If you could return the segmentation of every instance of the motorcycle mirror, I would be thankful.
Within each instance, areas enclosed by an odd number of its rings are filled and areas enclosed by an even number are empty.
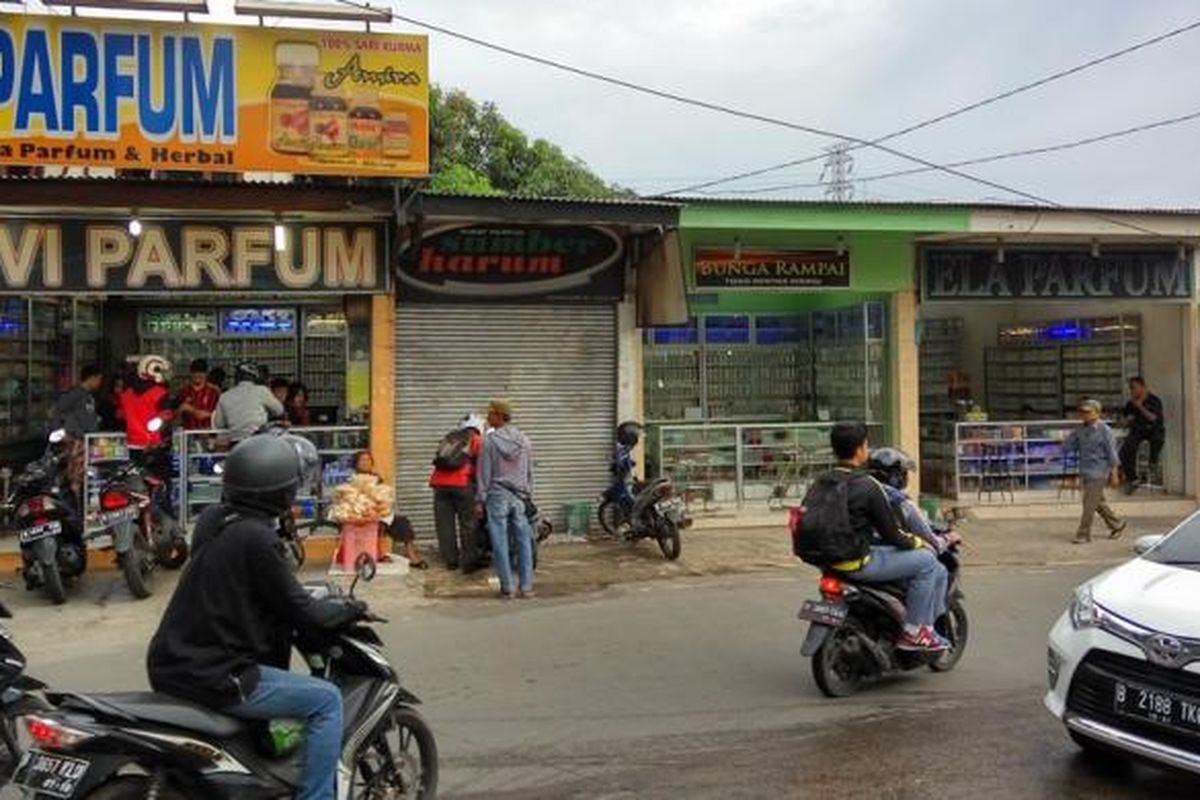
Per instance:
[[[218,475],[223,475],[224,467],[222,463],[218,462],[213,464],[212,468],[213,474]]]
[[[51,444],[58,444],[65,440],[66,436],[66,432],[65,429],[60,428],[50,432],[48,439]]]
[[[13,616],[10,610],[6,607],[2,601],[0,601],[0,618],[10,618]]]
[[[376,566],[375,562],[368,553],[361,553],[356,560],[355,565],[355,578],[351,585],[349,593],[353,598],[355,589],[360,580],[371,582],[376,574]]]
[[[163,428],[164,422],[162,418],[156,416],[147,423],[147,429],[151,432],[158,432]]]

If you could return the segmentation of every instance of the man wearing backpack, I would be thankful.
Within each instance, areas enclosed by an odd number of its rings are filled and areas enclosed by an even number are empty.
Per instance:
[[[907,619],[896,645],[899,650],[940,651],[950,646],[933,630],[936,619],[943,611],[949,573],[922,539],[900,529],[882,485],[866,471],[869,457],[866,426],[860,423],[839,423],[833,427],[829,440],[839,463],[835,469],[817,479],[804,500],[804,517],[795,547],[797,554],[808,563],[843,574],[848,580],[869,583],[905,582]]]
[[[473,568],[478,557],[474,539],[475,523],[475,484],[476,462],[481,448],[483,421],[477,414],[467,414],[460,422],[459,426],[445,435],[439,443],[433,461],[433,469],[428,483],[434,492],[434,514],[439,553],[447,569],[456,570],[461,565],[466,572]]]

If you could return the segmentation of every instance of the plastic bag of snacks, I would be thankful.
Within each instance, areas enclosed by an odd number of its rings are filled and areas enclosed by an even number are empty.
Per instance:
[[[350,524],[377,523],[391,516],[394,512],[394,492],[392,487],[381,481],[376,476],[368,474],[355,474],[348,481],[334,488],[333,499],[329,514],[331,521]]]

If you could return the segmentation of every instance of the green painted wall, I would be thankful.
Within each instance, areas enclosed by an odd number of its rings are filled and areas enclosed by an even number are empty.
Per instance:
[[[749,313],[798,312],[843,306],[864,300],[879,299],[893,292],[916,288],[914,237],[923,234],[968,231],[971,214],[967,208],[919,206],[875,206],[810,203],[769,203],[705,201],[687,203],[681,213],[680,234],[686,284],[691,295],[689,303],[694,313]],[[778,290],[702,290],[696,296],[692,268],[695,248],[709,246],[732,247],[736,238],[743,248],[835,249],[841,235],[851,258],[851,290],[782,291]]]

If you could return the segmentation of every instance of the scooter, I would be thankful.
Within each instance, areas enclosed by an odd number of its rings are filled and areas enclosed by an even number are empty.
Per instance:
[[[531,543],[533,567],[536,571],[539,561],[539,545],[553,534],[553,523],[541,515],[536,505],[530,500],[526,500],[525,505],[527,521],[533,534]],[[485,512],[477,521],[473,534],[475,540],[477,557],[473,569],[481,569],[489,563],[493,555],[492,545]],[[515,535],[509,530],[509,552],[511,567],[515,572],[518,568],[518,556]]]
[[[902,631],[905,614],[905,587],[902,582],[881,584],[856,582],[839,573],[825,571],[819,581],[820,600],[805,600],[798,614],[799,619],[810,623],[800,654],[811,659],[812,674],[819,689],[828,697],[846,697],[852,695],[866,682],[888,675],[927,667],[936,672],[951,671],[963,657],[968,639],[969,627],[960,580],[960,562],[957,546],[952,546],[938,558],[949,572],[945,614],[935,622],[935,630],[952,645],[941,652],[919,652],[899,650],[895,645]]]
[[[23,565],[23,573],[28,591],[43,588],[54,604],[66,603],[65,583],[84,574],[87,567],[87,551],[82,534],[82,518],[65,479],[66,469],[65,431],[59,429],[50,433],[48,448],[42,457],[28,464],[14,480],[6,495],[4,506],[8,511],[8,526],[17,530]]]
[[[271,736],[268,726],[239,719],[159,693],[82,694],[50,692],[47,696],[55,710],[25,715],[23,724],[32,742],[15,773],[13,783],[38,796],[92,800],[142,800],[148,796],[174,800],[275,800],[293,795],[301,772],[300,752],[286,736]],[[336,684],[343,693],[345,725],[337,785],[337,800],[388,798],[435,799],[439,772],[435,741],[429,727],[414,707],[420,701],[400,685],[398,674],[383,654],[383,644],[370,623],[386,621],[368,614],[362,621],[316,639],[299,638],[295,643],[312,674]],[[376,570],[370,556],[359,559],[349,597],[360,579],[371,580]],[[316,598],[343,596],[341,589],[329,583],[306,584],[305,588]]]
[[[22,755],[16,731],[16,720],[26,714],[49,709],[48,704],[37,693],[46,688],[44,684],[25,674],[26,659],[4,626],[0,624],[0,785],[6,784]],[[12,613],[0,602],[0,619],[12,618]]]
[[[668,478],[662,477],[645,483],[632,483],[632,492],[628,486],[623,487],[625,494],[619,494],[615,484],[607,491],[598,511],[602,527],[610,536],[619,536],[630,542],[648,538],[656,540],[666,560],[677,560],[681,554],[680,531],[691,526],[692,521],[687,514],[683,499],[675,494],[674,483]]]

